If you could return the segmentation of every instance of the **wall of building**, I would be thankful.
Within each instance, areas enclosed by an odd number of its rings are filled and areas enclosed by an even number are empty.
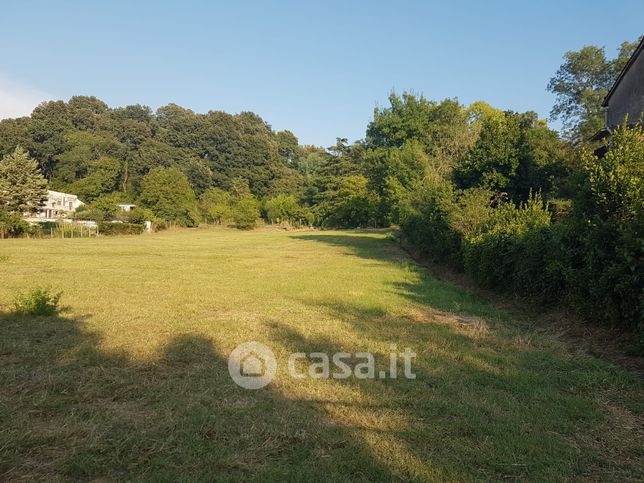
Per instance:
[[[611,128],[624,122],[625,117],[628,115],[629,123],[639,121],[644,119],[644,52],[641,52],[623,78],[610,98],[608,103],[607,126]]]

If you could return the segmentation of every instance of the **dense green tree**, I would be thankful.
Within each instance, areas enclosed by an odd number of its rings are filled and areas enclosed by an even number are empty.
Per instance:
[[[399,222],[400,207],[405,201],[410,191],[416,189],[423,178],[429,174],[431,165],[429,157],[419,141],[412,139],[399,148],[380,148],[370,149],[366,155],[366,163],[368,167],[368,176],[370,180],[370,188],[379,196],[380,202],[378,217],[379,222],[383,224],[395,223]]]
[[[86,202],[91,201],[99,197],[118,191],[119,180],[122,169],[121,163],[117,159],[105,157],[90,161],[87,165],[87,170],[84,177],[80,178],[66,186],[64,190],[75,194],[81,199]]]
[[[556,95],[556,101],[551,112],[552,119],[562,119],[567,135],[574,141],[579,142],[589,137],[603,127],[604,118],[601,104],[608,91],[637,45],[637,42],[622,42],[616,59],[607,59],[604,47],[586,46],[579,50],[566,52],[563,63],[548,84],[548,90]]]
[[[56,162],[52,178],[52,186],[65,190],[65,186],[87,176],[90,170],[90,165],[93,161],[103,158],[119,159],[123,154],[123,146],[107,134],[100,134],[87,131],[70,130],[64,135],[65,151],[56,157]]]
[[[218,188],[211,188],[204,192],[199,199],[199,208],[204,219],[209,223],[222,224],[232,219],[231,197],[230,193],[224,191]]]
[[[519,120],[520,132],[517,146],[519,163],[515,174],[508,185],[508,191],[513,200],[520,201],[527,201],[531,192],[543,194],[545,198],[568,197],[572,196],[571,185],[571,177],[575,170],[574,152],[569,145],[561,139],[557,132],[550,130],[544,120],[538,120],[536,113],[525,113],[516,115]]]
[[[28,153],[20,147],[16,147],[13,153],[5,155],[0,161],[0,207],[9,213],[15,213],[19,214],[38,211],[40,206],[47,198],[47,182],[40,171],[37,162],[29,157]]]
[[[401,97],[392,92],[389,96],[389,107],[381,109],[374,109],[373,120],[368,125],[366,135],[366,142],[369,147],[376,147],[385,148],[400,147],[409,140],[414,139],[420,142],[425,146],[431,146],[430,133],[437,103],[428,100],[423,96],[419,96],[412,93],[403,93]]]
[[[287,165],[292,165],[296,164],[298,159],[301,155],[301,151],[297,137],[290,131],[284,130],[276,133],[275,136],[279,154]]]
[[[267,220],[271,223],[279,223],[285,221],[293,222],[302,216],[302,211],[295,197],[291,195],[285,195],[281,194],[265,201],[264,208]]]
[[[127,202],[126,201],[123,194],[117,192],[104,195],[94,199],[78,208],[74,215],[76,219],[87,220],[91,220],[99,222],[113,220],[122,212],[118,204]]]
[[[71,118],[67,104],[62,101],[50,101],[41,104],[35,108],[31,115],[28,130],[31,141],[26,147],[34,158],[38,160],[42,171],[46,178],[50,179],[55,169],[57,157],[66,150],[65,134],[72,129]]]
[[[260,215],[259,204],[254,196],[250,195],[237,200],[232,204],[232,217],[238,229],[250,229],[255,227]]]
[[[459,188],[482,187],[498,191],[502,191],[507,188],[519,165],[518,150],[518,144],[520,133],[519,123],[516,118],[509,113],[497,111],[485,115],[480,121],[481,125],[479,138],[471,149],[459,162],[454,171],[454,178]]]
[[[15,119],[6,119],[0,120],[0,156],[12,153],[17,146],[27,147],[31,145],[32,141],[29,130],[31,119],[26,117]]]
[[[187,177],[178,168],[163,168],[159,167],[152,170],[143,178],[142,191],[139,199],[143,206],[150,209],[156,216],[164,220],[176,223],[183,226],[196,226],[199,222],[199,215],[196,203],[196,196],[190,185]]]
[[[317,207],[318,216],[325,225],[343,227],[364,227],[376,225],[379,202],[378,198],[368,187],[369,181],[366,177],[358,175],[351,175],[336,179],[333,186],[320,194]]]

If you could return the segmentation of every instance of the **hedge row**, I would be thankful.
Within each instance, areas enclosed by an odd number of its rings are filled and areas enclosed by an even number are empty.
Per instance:
[[[587,318],[634,330],[640,352],[644,346],[644,197],[642,191],[644,184],[644,134],[640,128],[620,130],[614,134],[609,152],[601,160],[588,154],[584,156],[577,194],[569,214],[552,219],[551,211],[537,194],[520,206],[500,200],[491,193],[481,190],[455,191],[448,182],[429,181],[407,206],[402,219],[401,228],[406,238],[424,252],[437,258],[450,260],[470,274],[483,286],[530,299],[544,305],[565,305],[575,309]]]

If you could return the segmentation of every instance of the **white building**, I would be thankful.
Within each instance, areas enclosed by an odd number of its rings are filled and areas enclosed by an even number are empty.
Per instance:
[[[134,204],[118,204],[119,208],[124,212],[128,212],[136,208],[136,205]]]
[[[54,191],[48,190],[48,199],[38,212],[37,217],[43,219],[54,219],[60,217],[64,217],[69,214],[73,213],[81,206],[85,204],[75,195]]]

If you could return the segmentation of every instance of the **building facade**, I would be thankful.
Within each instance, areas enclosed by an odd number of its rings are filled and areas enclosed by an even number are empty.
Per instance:
[[[44,205],[40,209],[37,215],[38,218],[47,219],[54,219],[66,216],[75,212],[80,206],[85,204],[75,195],[54,191],[48,190],[48,198]]]
[[[606,126],[609,130],[621,124],[626,120],[629,125],[644,121],[644,36],[640,42],[635,51],[623,69],[604,100],[602,106],[606,108]]]

